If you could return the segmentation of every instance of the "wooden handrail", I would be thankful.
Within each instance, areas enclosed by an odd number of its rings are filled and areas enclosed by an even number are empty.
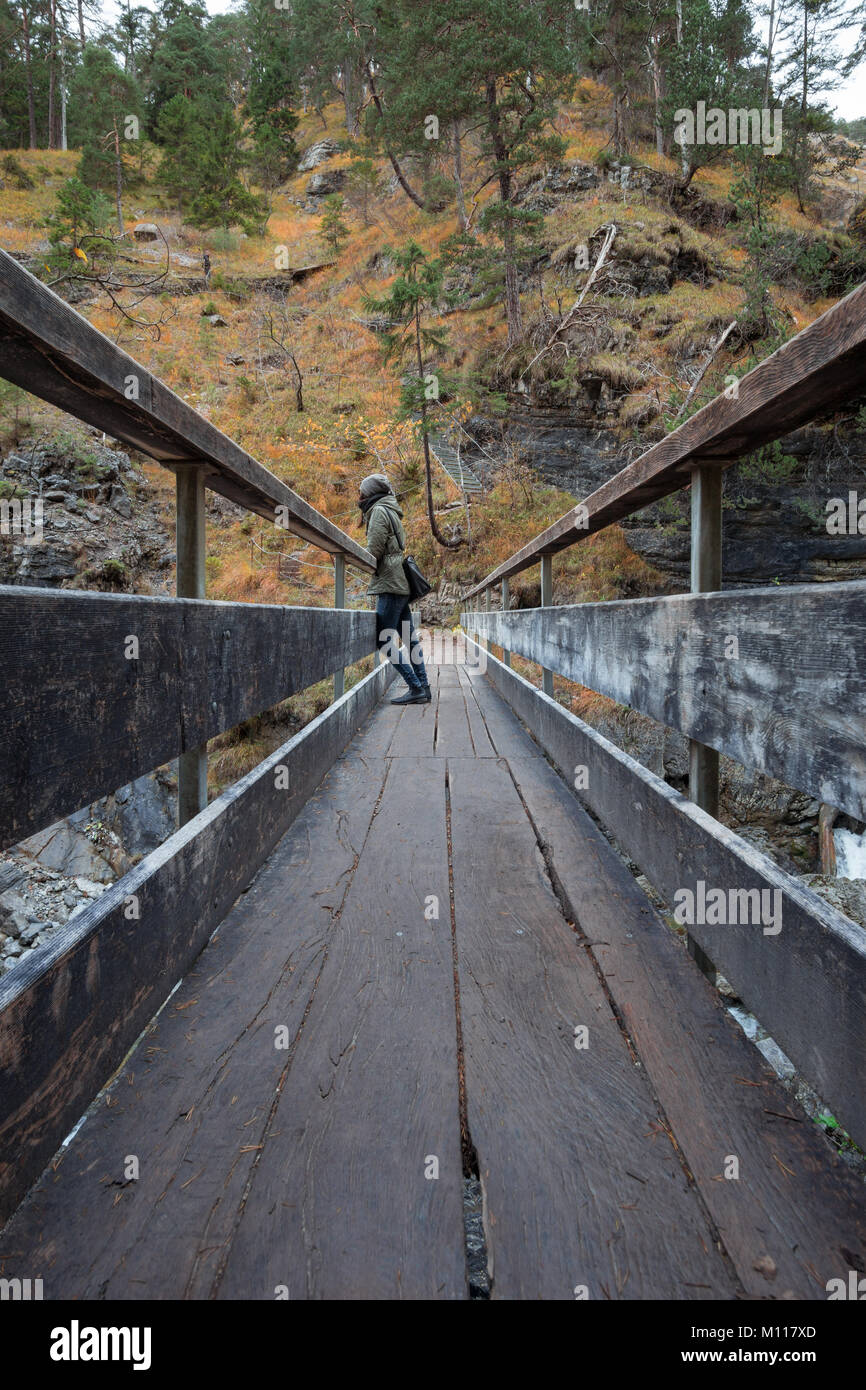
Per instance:
[[[685,486],[693,468],[710,463],[724,469],[757,448],[784,435],[820,413],[866,391],[866,285],[861,285],[739,380],[736,397],[729,399],[724,391],[684,423],[547,528],[465,593],[464,601],[540,562],[542,556],[556,553]]]
[[[0,375],[151,457],[168,468],[187,462],[206,466],[205,486],[274,523],[278,507],[287,509],[278,517],[285,530],[332,554],[344,554],[349,563],[367,572],[376,570],[372,554],[314,508],[109,339],[4,251],[0,251]]]

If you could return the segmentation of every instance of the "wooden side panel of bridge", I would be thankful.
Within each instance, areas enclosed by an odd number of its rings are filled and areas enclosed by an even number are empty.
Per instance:
[[[374,558],[7,258],[0,254],[0,371],[179,471],[179,574],[203,568],[203,486],[214,488],[335,556],[335,610],[207,602],[202,589],[163,599],[0,587],[0,721],[9,746],[0,793],[0,845],[7,846],[177,755],[187,772],[179,830],[0,982],[0,1276],[43,1280],[46,1299],[466,1298],[487,1291],[493,1299],[825,1299],[829,1281],[866,1268],[865,1189],[730,1017],[714,985],[717,966],[860,1147],[866,1147],[866,932],[721,824],[712,789],[723,752],[866,820],[866,583],[732,593],[720,586],[721,468],[797,422],[866,389],[866,286],[855,292],[741,381],[737,401],[715,400],[471,589],[485,606],[464,611],[465,636],[431,665],[432,703],[399,709],[386,702],[393,668],[383,663],[345,690],[344,669],[378,648],[374,615],[345,609],[345,566],[371,571]],[[694,595],[552,608],[552,555],[692,480]],[[552,698],[556,672],[683,731],[691,740],[692,801],[641,766]],[[205,794],[207,740],[332,675],[335,699],[322,714],[209,804]],[[690,918],[686,952],[634,873],[637,868],[667,906],[710,887],[746,915]],[[520,613],[508,609],[508,577],[540,563],[542,608]],[[467,1226],[467,1184],[483,1194],[482,1232]],[[541,690],[512,667],[512,652],[542,668]],[[740,642],[735,666],[724,646],[732,629]],[[491,587],[501,583],[502,611],[490,610]]]

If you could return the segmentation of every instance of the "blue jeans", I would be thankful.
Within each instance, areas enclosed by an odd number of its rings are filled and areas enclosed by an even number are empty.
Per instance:
[[[429,682],[407,595],[382,594],[377,596],[377,612],[378,642],[380,651],[386,648],[386,655],[411,690],[416,690],[427,686]],[[400,657],[400,643],[408,649],[411,665],[407,665]]]

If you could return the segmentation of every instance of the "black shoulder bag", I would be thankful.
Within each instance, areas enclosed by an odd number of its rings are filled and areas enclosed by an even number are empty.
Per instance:
[[[411,555],[405,554],[402,563],[403,570],[409,589],[409,599],[413,601],[424,597],[432,590],[432,586],[427,580]],[[386,508],[394,537],[399,542],[394,524],[394,518],[391,510]]]

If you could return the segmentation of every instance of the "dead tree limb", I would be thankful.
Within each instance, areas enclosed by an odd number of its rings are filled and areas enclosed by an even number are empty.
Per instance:
[[[703,366],[692,384],[686,397],[674,418],[679,419],[685,412],[696,390],[706,373],[715,357],[731,333],[737,325],[737,320],[733,320],[727,327],[713,346]]]
[[[521,382],[538,360],[552,347],[556,339],[570,324],[573,318],[581,306],[590,288],[596,279],[609,251],[617,232],[617,224],[606,224],[607,235],[592,271],[575,303],[553,332],[545,345],[536,355],[521,375]]]

